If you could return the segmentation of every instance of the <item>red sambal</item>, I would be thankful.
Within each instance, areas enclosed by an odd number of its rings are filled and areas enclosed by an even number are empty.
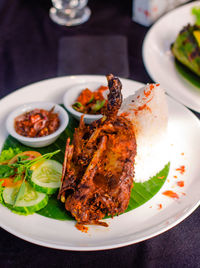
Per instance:
[[[27,137],[39,137],[46,136],[51,134],[57,130],[60,124],[60,121],[57,113],[54,113],[54,106],[52,109],[48,111],[43,109],[35,109],[29,112],[20,115],[15,118],[14,125],[16,132],[20,135]]]
[[[106,102],[105,98],[103,96],[103,92],[109,88],[105,86],[101,86],[95,91],[91,91],[91,90],[87,88],[81,91],[80,95],[78,97],[75,102],[72,106],[76,111],[86,114],[101,114]]]

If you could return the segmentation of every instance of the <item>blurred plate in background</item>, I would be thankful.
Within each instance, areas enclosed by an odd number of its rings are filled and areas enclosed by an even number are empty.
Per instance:
[[[149,31],[146,36],[143,45],[143,60],[147,71],[151,77],[154,81],[160,83],[167,93],[180,102],[195,111],[200,112],[200,88],[195,87],[180,74],[175,67],[174,58],[170,50],[170,46],[175,40],[178,34],[182,30],[183,26],[185,26],[189,23],[193,24],[195,20],[194,16],[190,13],[193,6],[200,6],[200,2],[198,1],[183,6],[176,9],[170,12],[165,15],[154,24]]]

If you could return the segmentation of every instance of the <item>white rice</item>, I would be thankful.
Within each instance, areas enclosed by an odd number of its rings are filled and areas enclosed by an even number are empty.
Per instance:
[[[123,102],[121,109],[119,110],[119,114],[125,113],[124,115],[133,123],[136,137],[137,147],[137,152],[135,160],[135,182],[143,182],[148,180],[152,177],[156,175],[169,161],[169,145],[167,136],[168,114],[168,110],[166,98],[164,90],[157,84],[147,84],[146,86],[140,89],[133,95],[127,97]]]

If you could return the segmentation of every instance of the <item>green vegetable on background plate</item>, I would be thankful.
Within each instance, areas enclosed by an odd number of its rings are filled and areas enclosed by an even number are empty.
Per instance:
[[[195,24],[193,25],[188,24],[181,30],[177,37],[175,41],[171,46],[171,50],[175,58],[182,64],[188,68],[198,76],[200,76],[200,7],[193,7],[192,9],[192,13],[196,18]]]
[[[200,26],[200,7],[193,7],[192,10],[192,14],[195,16],[196,20],[195,24]]]
[[[196,25],[187,25],[187,26],[183,28],[172,45],[171,48],[173,54],[177,60],[187,67],[192,71],[199,76],[200,76],[200,49],[199,45],[200,41],[200,30],[200,26]]]

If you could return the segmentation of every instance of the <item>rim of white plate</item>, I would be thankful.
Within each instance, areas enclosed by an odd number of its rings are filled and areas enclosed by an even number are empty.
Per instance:
[[[119,242],[112,245],[112,239],[110,245],[88,246],[89,247],[81,246],[67,246],[59,244],[55,244],[42,241],[41,239],[37,239],[31,238],[16,231],[11,227],[6,226],[0,223],[1,227],[11,233],[18,237],[35,244],[40,245],[47,247],[61,249],[66,250],[83,251],[100,250],[111,249],[129,245],[145,240],[160,234],[170,229],[182,221],[188,216],[197,208],[200,203],[200,200],[197,200],[183,215],[169,224],[165,227],[158,227],[158,231],[154,231],[150,234],[136,239],[131,239],[129,242],[128,237],[125,242]],[[0,103],[5,102],[11,98],[15,97],[19,92],[24,93],[29,87],[29,91],[36,86],[43,84],[43,85],[54,82],[59,82],[57,81],[63,82],[68,80],[69,82],[75,79],[79,79],[83,78],[87,80],[87,79],[94,80],[98,79],[102,80],[105,78],[102,76],[80,75],[82,76],[72,76],[55,78],[42,81],[32,84],[21,89],[15,92],[10,94],[1,100]],[[200,128],[200,121],[196,118],[194,114],[180,104],[168,97],[168,98],[172,104],[180,108],[178,109],[183,109],[190,117],[191,115]],[[144,84],[131,80],[125,79],[121,79],[124,84],[128,83],[137,84],[138,86],[137,88],[141,87]],[[18,215],[13,214],[13,217]],[[37,215],[36,215],[38,217],[42,217]]]

